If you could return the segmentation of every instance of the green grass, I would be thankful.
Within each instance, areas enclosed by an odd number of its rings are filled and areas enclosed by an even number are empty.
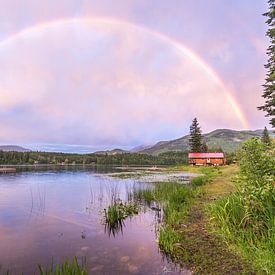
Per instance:
[[[165,182],[155,183],[154,188],[140,190],[134,191],[134,198],[140,202],[142,202],[150,206],[151,202],[156,202],[163,210],[164,223],[159,231],[159,244],[160,248],[165,254],[169,254],[171,258],[176,258],[177,244],[181,241],[181,236],[178,230],[186,220],[189,212],[196,198],[198,198],[203,195],[203,189],[199,187],[210,182],[213,177],[221,174],[220,168],[215,167],[199,167],[181,166],[174,169],[184,171],[201,174],[203,175],[196,177],[191,180],[191,187],[175,182]]]
[[[40,264],[38,266],[38,274],[43,275],[88,275],[87,267],[86,258],[82,258],[80,262],[75,256],[71,261],[67,259],[61,263],[54,264],[54,260],[52,258],[52,262],[50,267],[48,266],[44,266]],[[6,270],[7,271],[2,270],[0,265],[0,274],[3,275],[13,275],[12,271]],[[23,275],[23,273],[19,273],[21,274]],[[35,274],[37,274],[36,271]]]
[[[161,250],[166,254],[168,254],[173,258],[174,250],[174,245],[180,241],[179,235],[176,229],[185,219],[195,197],[198,192],[182,184],[176,183],[167,182],[161,183],[155,183],[155,188],[140,190],[135,191],[134,197],[138,199],[139,201],[143,201],[149,205],[153,202],[156,202],[163,210],[163,215],[164,223],[159,231],[159,245]]]
[[[202,175],[192,178],[191,182],[193,186],[197,187],[202,186],[206,184],[211,183],[212,179],[218,176],[221,176],[222,174],[222,169],[224,168],[218,167],[191,167],[193,166],[189,167],[189,172],[195,173],[202,174]]]
[[[159,246],[161,250],[170,256],[172,256],[173,257],[177,248],[177,243],[178,245],[181,240],[181,239],[179,235],[176,230],[170,227],[164,227],[166,228],[161,228],[159,232]]]
[[[110,205],[109,205],[107,209],[104,209],[104,223],[106,227],[105,227],[109,234],[109,235],[113,234],[115,236],[118,232],[122,231],[124,224],[124,220],[129,217],[135,215],[139,214],[139,207],[137,204],[133,203],[114,202]]]
[[[153,188],[142,190],[137,190],[134,197],[150,206],[153,202],[159,206],[163,210],[160,215],[162,223],[158,232],[158,240],[161,251],[167,255],[173,260],[196,274],[221,274],[224,270],[224,274],[247,274],[254,271],[240,256],[231,251],[219,236],[209,232],[209,222],[205,211],[205,207],[218,198],[230,195],[234,189],[231,183],[230,179],[238,170],[236,166],[218,167],[193,167],[179,166],[170,171],[186,171],[202,175],[192,179],[190,187],[179,183],[156,183]]]
[[[148,206],[149,205],[155,200],[154,193],[152,189],[147,188],[145,189],[141,189],[137,191],[137,190],[133,192],[133,197],[134,201],[138,201],[140,203],[144,204]]]
[[[235,192],[228,195],[217,200],[208,207],[213,226],[215,230],[228,244],[233,250],[237,252],[250,262],[259,272],[270,274],[275,274],[275,184],[274,186],[275,178],[274,172],[275,162],[275,144],[271,145],[267,145],[263,143],[258,139],[253,139],[246,142],[239,154],[238,160],[240,169],[238,174],[235,178]]]
[[[209,206],[209,212],[216,231],[232,248],[240,253],[243,257],[252,262],[255,267],[259,270],[267,273],[268,274],[275,274],[275,220],[274,205],[272,205],[270,201],[265,201],[265,205],[258,206],[265,210],[264,212],[250,213],[243,203],[243,198],[239,193],[235,193],[227,198],[223,198],[214,203]]]
[[[64,261],[60,264],[54,265],[53,260],[51,267],[45,267],[41,265],[38,265],[39,273],[41,275],[88,275],[86,260],[87,259],[83,258],[80,264],[79,262],[75,256],[72,261],[66,260]]]

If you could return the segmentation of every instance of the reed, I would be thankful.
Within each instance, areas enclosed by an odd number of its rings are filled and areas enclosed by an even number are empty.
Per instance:
[[[88,275],[87,268],[86,260],[87,259],[83,258],[80,263],[75,256],[71,262],[67,259],[60,264],[54,265],[54,261],[52,259],[52,263],[50,267],[45,267],[41,265],[38,265],[39,274],[42,275]]]
[[[105,228],[108,232],[110,236],[112,234],[114,237],[118,232],[122,232],[122,230],[124,226],[124,220],[139,213],[139,207],[137,204],[131,203],[124,203],[116,201],[109,205],[107,209],[104,209],[104,220]]]
[[[171,227],[167,227],[165,228],[161,228],[159,232],[159,245],[160,249],[171,257],[176,253],[174,253],[177,248],[177,245],[180,241],[180,237],[178,233],[172,228]]]
[[[175,251],[175,244],[180,241],[180,236],[175,228],[184,221],[186,217],[194,199],[197,191],[190,188],[182,184],[174,182],[162,182],[155,184],[155,188],[150,188],[143,190],[136,190],[134,197],[140,201],[144,201],[150,205],[154,202],[155,204],[159,205],[163,212],[163,216],[161,220],[162,224],[158,233],[159,237],[159,247],[165,254],[169,254],[172,258]]]

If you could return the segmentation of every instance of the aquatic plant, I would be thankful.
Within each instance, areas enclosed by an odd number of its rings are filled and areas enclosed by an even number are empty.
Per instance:
[[[139,207],[137,204],[131,203],[124,203],[119,201],[115,201],[110,205],[109,205],[107,209],[104,209],[104,219],[105,229],[108,233],[110,235],[112,234],[114,237],[118,232],[122,232],[122,231],[124,224],[124,220],[129,217],[135,215],[137,215],[139,211]]]
[[[168,227],[164,228],[162,227],[159,232],[159,246],[162,251],[169,255],[169,256],[174,255],[175,250],[177,247],[177,243],[178,245],[180,241],[180,237],[178,233],[172,227]]]
[[[149,188],[142,190],[135,190],[135,194],[134,197],[144,201],[152,205],[152,202],[154,202],[161,207],[163,213],[163,217],[160,221],[162,225],[159,230],[158,234],[159,238],[159,246],[162,251],[166,254],[173,256],[176,244],[180,241],[180,237],[178,233],[175,229],[178,225],[184,221],[187,215],[197,191],[183,185],[179,183],[173,182],[155,183],[155,188]]]
[[[143,188],[145,189],[134,190],[133,193],[133,200],[148,206],[155,200],[154,195],[153,191],[152,193],[152,188]]]
[[[75,256],[71,262],[67,259],[60,264],[54,265],[54,261],[52,259],[52,263],[50,267],[45,267],[41,265],[38,265],[39,273],[41,275],[88,275],[86,259],[84,258],[83,257],[80,264],[76,257]]]

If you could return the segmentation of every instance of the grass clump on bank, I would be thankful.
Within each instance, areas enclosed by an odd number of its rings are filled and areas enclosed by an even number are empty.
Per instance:
[[[162,227],[159,232],[159,246],[162,251],[171,256],[174,255],[177,248],[176,244],[178,244],[181,240],[180,236],[179,235],[175,229],[171,227],[162,228],[164,227]]]
[[[245,143],[239,157],[240,172],[236,180],[236,185],[237,191],[233,194],[226,198],[223,198],[210,205],[209,212],[216,230],[229,245],[233,246],[233,249],[238,251],[260,271],[271,274],[275,274],[275,183],[275,148],[274,144],[270,146],[263,144],[260,140],[252,139]]]
[[[135,191],[134,197],[139,201],[143,202],[149,206],[153,203],[156,203],[160,206],[156,208],[162,209],[161,218],[161,226],[159,230],[159,245],[161,250],[166,254],[173,258],[175,256],[175,252],[177,248],[177,244],[182,240],[177,230],[181,225],[184,221],[195,197],[197,193],[197,191],[178,183],[165,182],[163,183],[156,183],[155,188]]]

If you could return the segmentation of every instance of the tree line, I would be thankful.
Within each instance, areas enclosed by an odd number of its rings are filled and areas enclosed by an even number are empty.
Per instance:
[[[131,153],[113,154],[114,155],[106,154],[70,154],[64,153],[42,152],[8,152],[0,151],[0,165],[33,165],[37,164],[68,165],[114,165],[171,165],[188,164],[188,152],[170,152],[162,153],[157,156],[148,155],[148,154]]]

